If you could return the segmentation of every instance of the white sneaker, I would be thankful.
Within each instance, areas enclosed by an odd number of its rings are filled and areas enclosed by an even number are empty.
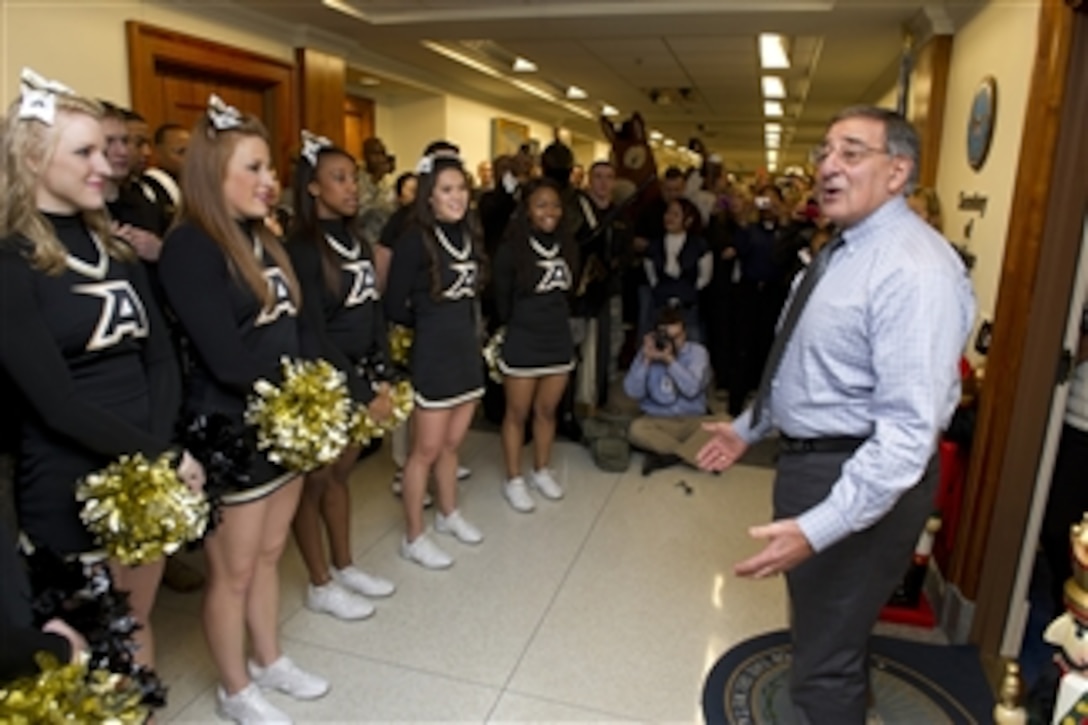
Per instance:
[[[555,480],[550,469],[546,468],[532,471],[530,475],[530,484],[541,493],[544,497],[554,501],[562,499],[564,495],[564,491],[561,485]]]
[[[435,517],[434,530],[440,533],[452,535],[464,544],[478,544],[483,541],[483,535],[476,527],[463,518],[459,510],[455,510],[446,517],[440,512],[436,512]]]
[[[529,493],[528,488],[524,480],[520,475],[514,478],[506,480],[503,484],[503,493],[506,500],[515,511],[522,513],[529,513],[535,510],[535,504]]]
[[[352,565],[350,565],[342,569],[332,569],[331,576],[340,586],[368,597],[378,598],[390,596],[394,593],[395,589],[393,582],[378,576],[368,574]]]
[[[289,724],[293,722],[288,715],[267,701],[256,684],[252,682],[234,695],[228,695],[221,685],[217,687],[217,713],[221,718],[232,721],[241,725],[262,725],[266,723]]]
[[[427,534],[423,533],[413,541],[410,544],[405,536],[402,540],[400,550],[401,556],[428,569],[436,570],[449,568],[454,562],[453,558],[432,541]]]
[[[346,620],[358,620],[365,619],[373,615],[375,611],[374,606],[363,597],[344,587],[337,581],[331,581],[321,586],[308,585],[306,600],[306,607],[315,612],[330,614],[339,619]]]
[[[322,697],[327,693],[330,687],[328,681],[316,675],[302,671],[286,654],[282,656],[266,668],[251,660],[247,663],[249,675],[255,683],[263,689],[273,689],[300,700],[310,700]]]
[[[399,468],[395,473],[391,485],[392,492],[396,497],[401,497],[403,493],[403,471]],[[433,505],[433,498],[430,492],[425,490],[423,500],[423,508],[431,508]]]

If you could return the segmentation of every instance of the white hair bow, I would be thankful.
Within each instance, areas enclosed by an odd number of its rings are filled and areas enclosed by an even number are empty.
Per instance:
[[[224,102],[218,95],[213,93],[209,96],[207,113],[210,120],[214,127],[218,131],[223,131],[237,128],[241,126],[243,122],[243,117],[238,109]]]
[[[461,162],[460,156],[457,152],[452,150],[442,149],[426,155],[421,158],[417,164],[415,171],[417,175],[429,174],[433,172],[435,162],[439,160],[447,160],[459,163]]]
[[[55,122],[56,110],[56,99],[58,95],[75,95],[74,91],[66,86],[55,81],[48,80],[28,68],[23,68],[21,75],[21,97],[18,118],[23,119],[37,119],[49,126]]]
[[[316,167],[318,155],[322,149],[332,147],[333,143],[329,138],[314,134],[307,130],[302,130],[301,134],[302,142],[301,156],[307,160],[311,167]]]
[[[430,174],[433,170],[434,158],[432,155],[424,155],[418,162],[415,169],[415,173],[418,175]]]

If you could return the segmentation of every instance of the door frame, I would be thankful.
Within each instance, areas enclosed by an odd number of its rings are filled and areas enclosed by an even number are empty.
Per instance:
[[[970,640],[979,645],[983,660],[995,683],[999,681],[1003,641],[1010,617],[1019,605],[1014,596],[1023,539],[1029,532],[1029,517],[1046,436],[1077,267],[1088,188],[1083,182],[1084,169],[1088,167],[1088,136],[1081,121],[1088,112],[1088,16],[1066,0],[1043,0],[1015,187],[1010,210],[1006,248],[976,432],[969,469],[963,514],[966,519],[954,548],[949,579],[976,605]]]
[[[274,162],[284,175],[290,168],[290,154],[298,145],[296,140],[298,133],[295,109],[295,68],[293,64],[242,49],[136,21],[126,21],[130,92],[132,103],[145,117],[152,129],[167,121],[161,85],[158,81],[157,68],[165,65],[210,78],[228,78],[260,89],[264,95],[265,121],[270,135]]]
[[[370,130],[370,137],[377,136],[375,110],[376,102],[370,98],[349,92],[344,95],[343,113],[345,132],[345,144],[348,151],[359,160],[360,165],[365,166],[365,160],[362,153],[362,144],[368,137],[364,134],[353,148],[348,142],[346,130],[346,119],[353,114],[363,119]]]

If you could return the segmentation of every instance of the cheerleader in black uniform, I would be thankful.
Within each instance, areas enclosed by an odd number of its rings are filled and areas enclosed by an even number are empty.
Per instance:
[[[354,400],[365,405],[374,419],[385,420],[393,413],[388,382],[379,382],[376,390],[357,368],[367,362],[384,363],[387,336],[370,245],[364,241],[355,223],[359,205],[356,161],[348,153],[323,138],[304,134],[302,155],[298,161],[294,187],[295,224],[287,248],[303,291],[303,311],[321,341],[322,356],[347,374]],[[389,581],[353,567],[350,539],[350,500],[347,482],[361,450],[354,444],[345,449],[337,463],[307,474],[292,528],[310,577],[306,607],[344,619],[363,619],[374,613],[374,606],[365,598],[391,596],[395,586]],[[327,534],[333,567],[330,571],[322,539],[322,527]]]
[[[159,268],[163,289],[191,350],[185,404],[187,414],[225,414],[241,430],[246,400],[258,379],[278,380],[280,356],[299,357],[301,350],[298,284],[286,252],[262,221],[269,211],[273,181],[267,132],[259,121],[226,105],[213,95],[208,114],[197,121],[184,162],[182,190],[185,201],[180,222],[165,238]],[[323,696],[329,688],[326,680],[301,670],[281,650],[278,634],[279,590],[278,563],[285,545],[302,486],[302,476],[283,470],[255,450],[249,473],[250,487],[225,495],[221,522],[205,542],[208,573],[203,615],[205,635],[221,681],[217,692],[220,715],[238,722],[289,722],[289,718],[265,699],[259,688],[276,689],[301,700]],[[253,659],[246,661],[246,632],[250,635]]]
[[[477,400],[484,394],[483,369],[477,327],[477,299],[482,251],[466,221],[469,202],[468,179],[455,148],[442,143],[433,145],[416,170],[420,173],[415,224],[402,236],[393,253],[385,302],[388,319],[414,328],[411,358],[412,382],[416,392],[412,446],[403,475],[403,500],[406,518],[406,534],[401,545],[401,556],[432,569],[448,568],[454,560],[425,533],[423,523],[423,501],[429,472],[434,468],[438,502],[434,528],[467,544],[478,544],[484,537],[457,509],[457,484],[458,450],[472,420]]]
[[[77,480],[125,454],[142,453],[151,459],[168,450],[180,397],[180,381],[168,333],[157,308],[144,272],[130,249],[110,236],[102,192],[109,169],[105,158],[100,106],[24,70],[22,96],[12,106],[4,126],[0,170],[0,311],[0,364],[21,391],[28,411],[20,431],[16,505],[19,526],[34,544],[68,555],[93,552],[95,544],[80,520],[74,490]],[[154,648],[149,619],[163,568],[163,560],[142,566],[111,565],[118,588],[130,591],[134,613],[143,627],[137,633],[137,662],[153,666]],[[195,487],[203,486],[203,469],[185,453],[178,468],[182,478]]]
[[[577,246],[573,239],[559,230],[562,210],[557,183],[547,179],[533,181],[523,190],[521,209],[496,255],[493,277],[498,321],[506,328],[499,361],[506,402],[501,432],[507,477],[503,487],[504,496],[514,509],[527,514],[536,507],[529,493],[529,485],[549,500],[557,500],[563,497],[563,489],[548,467],[556,426],[556,409],[564,393],[573,364],[573,343],[570,329],[568,297],[572,284],[572,268],[576,268]],[[525,423],[532,413],[534,464],[528,487],[521,474],[521,453],[524,443]]]

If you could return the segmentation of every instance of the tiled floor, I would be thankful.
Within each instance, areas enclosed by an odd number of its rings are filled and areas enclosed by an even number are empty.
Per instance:
[[[348,624],[303,608],[305,573],[296,549],[289,549],[282,563],[283,647],[297,662],[330,678],[333,691],[318,702],[298,703],[273,695],[272,700],[301,722],[448,721],[470,722],[613,721],[699,722],[702,679],[720,655],[740,640],[787,624],[783,581],[741,581],[730,574],[731,564],[758,548],[746,535],[748,526],[769,518],[771,470],[741,465],[718,478],[680,467],[642,478],[637,455],[626,475],[598,472],[584,447],[558,443],[554,463],[569,492],[561,503],[540,502],[533,515],[512,512],[500,495],[501,454],[495,433],[472,432],[461,457],[475,472],[462,486],[462,510],[488,537],[478,548],[438,538],[458,560],[451,570],[431,573],[401,559],[396,550],[403,531],[399,502],[388,491],[393,467],[385,450],[358,465],[353,479],[354,549],[359,566],[395,580],[399,589],[370,620]],[[198,594],[180,595],[162,591],[155,618],[161,675],[170,687],[170,703],[159,722],[213,722],[215,676],[200,632]]]

